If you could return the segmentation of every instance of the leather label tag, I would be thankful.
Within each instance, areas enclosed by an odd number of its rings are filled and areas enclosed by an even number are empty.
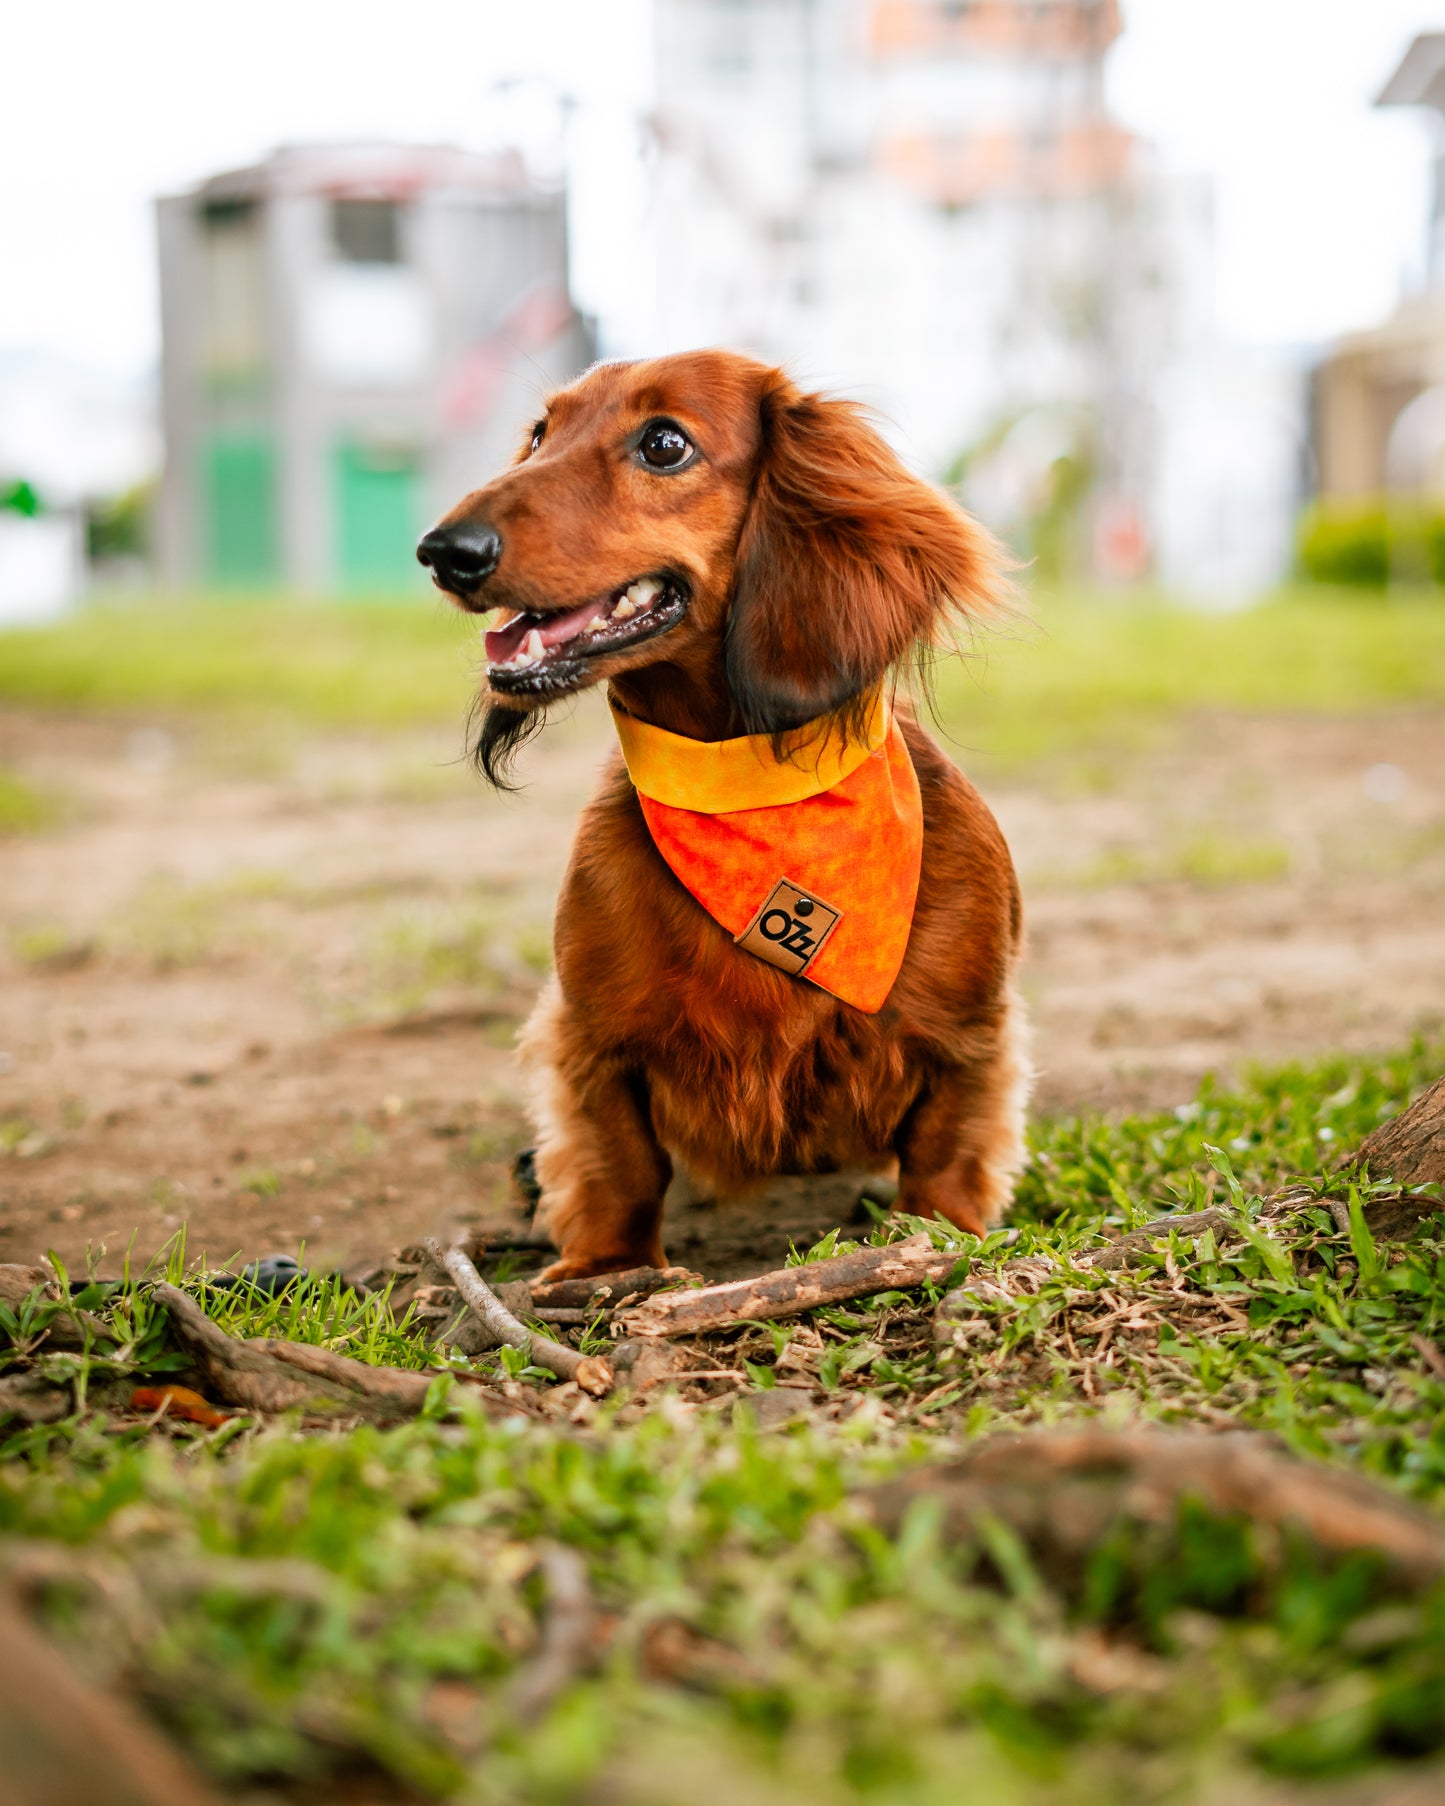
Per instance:
[[[780,879],[746,928],[734,938],[738,946],[786,972],[801,976],[842,919],[842,913],[788,879]]]

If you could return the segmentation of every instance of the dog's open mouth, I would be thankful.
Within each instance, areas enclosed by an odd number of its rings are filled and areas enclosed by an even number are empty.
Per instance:
[[[569,687],[578,681],[586,660],[627,649],[675,625],[686,609],[686,593],[674,579],[648,575],[605,596],[570,609],[547,612],[520,611],[485,634],[488,685],[500,691],[529,692]]]

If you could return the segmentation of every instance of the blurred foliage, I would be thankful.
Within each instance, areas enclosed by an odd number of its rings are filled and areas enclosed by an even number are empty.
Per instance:
[[[25,518],[36,518],[45,511],[37,490],[27,481],[19,479],[0,489],[0,511],[14,512]]]
[[[1380,495],[1363,497],[1320,497],[1302,512],[1296,528],[1296,554],[1301,575],[1320,583],[1379,590],[1390,584],[1445,584],[1445,506],[1431,499]]]
[[[93,564],[120,559],[144,560],[151,550],[151,522],[156,499],[156,486],[153,481],[136,485],[116,496],[94,504],[86,512],[87,556]]]
[[[1055,457],[1048,467],[1037,506],[1027,522],[1026,539],[1039,580],[1055,585],[1072,577],[1084,564],[1087,550],[1084,530],[1086,505],[1096,485],[1095,462],[1087,450],[1078,450]]]

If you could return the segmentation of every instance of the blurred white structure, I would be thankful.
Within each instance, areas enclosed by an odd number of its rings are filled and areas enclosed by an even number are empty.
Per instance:
[[[1431,125],[1434,167],[1432,206],[1428,228],[1425,292],[1407,298],[1384,325],[1345,337],[1315,373],[1315,445],[1318,487],[1324,496],[1367,496],[1387,491],[1445,496],[1445,32],[1417,36],[1379,97],[1378,105],[1420,108]]]
[[[787,363],[800,377],[864,396],[892,423],[906,453],[934,474],[950,474],[992,524],[1013,530],[1032,521],[1036,549],[1105,578],[1133,579],[1151,569],[1196,588],[1259,587],[1279,574],[1297,480],[1301,416],[1288,385],[1244,365],[1229,370],[1210,321],[1211,231],[1208,197],[1196,183],[1161,178],[1144,146],[1110,119],[1103,99],[1103,61],[1121,29],[1116,0],[657,0],[656,219],[659,309],[665,346],[728,342]]]
[[[591,335],[569,300],[565,194],[533,183],[516,155],[483,156],[441,146],[353,144],[280,149],[256,167],[227,172],[159,203],[166,464],[161,529],[161,568],[174,583],[378,592],[421,584],[412,548],[427,523],[503,462],[542,391],[574,374],[591,356]]]
[[[10,510],[0,510],[0,627],[39,624],[62,616],[80,595],[84,570],[82,521],[74,510],[32,519]]]
[[[86,580],[84,517],[88,506],[113,497],[152,476],[161,456],[150,384],[95,371],[43,353],[12,353],[0,356],[0,623],[15,624],[46,620],[64,612],[80,595]],[[18,484],[32,492],[39,511],[33,515],[3,504],[3,498]]]

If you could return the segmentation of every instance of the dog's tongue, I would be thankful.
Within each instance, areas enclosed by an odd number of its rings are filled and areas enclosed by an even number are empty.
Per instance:
[[[496,664],[506,663],[521,649],[530,631],[536,628],[546,649],[560,645],[580,634],[600,610],[595,602],[589,602],[572,609],[544,615],[522,612],[485,634],[484,649],[488,662]]]

